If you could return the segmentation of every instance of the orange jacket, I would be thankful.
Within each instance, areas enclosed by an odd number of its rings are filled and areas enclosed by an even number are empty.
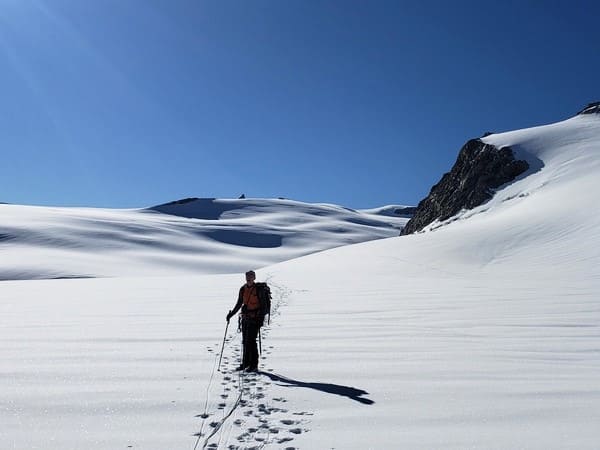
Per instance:
[[[242,301],[244,306],[246,306],[246,312],[257,311],[260,307],[260,302],[257,293],[257,289],[255,285],[249,287],[245,285],[242,288]]]

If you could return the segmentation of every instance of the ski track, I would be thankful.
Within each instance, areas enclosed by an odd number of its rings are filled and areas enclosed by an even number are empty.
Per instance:
[[[202,419],[198,432],[194,433],[196,439],[193,449],[258,450],[272,445],[289,450],[298,450],[293,444],[294,438],[300,434],[308,432],[309,418],[314,413],[307,411],[290,411],[286,406],[287,399],[281,396],[275,397],[269,392],[273,382],[261,371],[274,372],[268,365],[268,359],[275,347],[268,344],[270,325],[266,325],[261,330],[263,344],[260,359],[262,370],[256,373],[245,373],[234,370],[240,364],[242,351],[241,335],[237,330],[228,332],[223,352],[221,367],[217,368],[217,362],[220,356],[218,343],[207,350],[215,355],[215,363],[207,389],[203,413],[196,416]],[[266,278],[273,292],[271,316],[276,327],[281,307],[286,305],[291,292],[287,287],[273,283],[271,276]],[[216,389],[215,379],[220,380],[220,389]]]

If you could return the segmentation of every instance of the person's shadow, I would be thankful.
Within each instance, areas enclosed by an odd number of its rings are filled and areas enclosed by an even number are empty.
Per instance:
[[[352,387],[328,383],[304,382],[295,380],[273,373],[260,371],[259,374],[266,376],[276,382],[286,384],[279,384],[280,386],[293,387],[299,387],[308,388],[331,394],[342,396],[366,405],[371,405],[376,403],[372,400],[361,396],[370,394],[363,390]]]

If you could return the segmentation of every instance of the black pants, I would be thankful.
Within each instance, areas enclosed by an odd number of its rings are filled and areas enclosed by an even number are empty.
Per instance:
[[[256,339],[258,335],[260,327],[258,320],[247,318],[243,318],[242,321],[243,354],[243,360],[242,364],[244,367],[257,368],[259,357]]]

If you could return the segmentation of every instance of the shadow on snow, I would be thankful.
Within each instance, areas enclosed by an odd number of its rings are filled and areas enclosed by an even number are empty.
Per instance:
[[[352,387],[328,383],[308,382],[297,381],[274,373],[265,372],[261,371],[260,374],[268,377],[273,381],[286,384],[279,384],[280,386],[291,387],[300,387],[312,389],[331,394],[342,396],[366,405],[371,405],[376,403],[372,400],[361,396],[369,394],[366,391]]]

